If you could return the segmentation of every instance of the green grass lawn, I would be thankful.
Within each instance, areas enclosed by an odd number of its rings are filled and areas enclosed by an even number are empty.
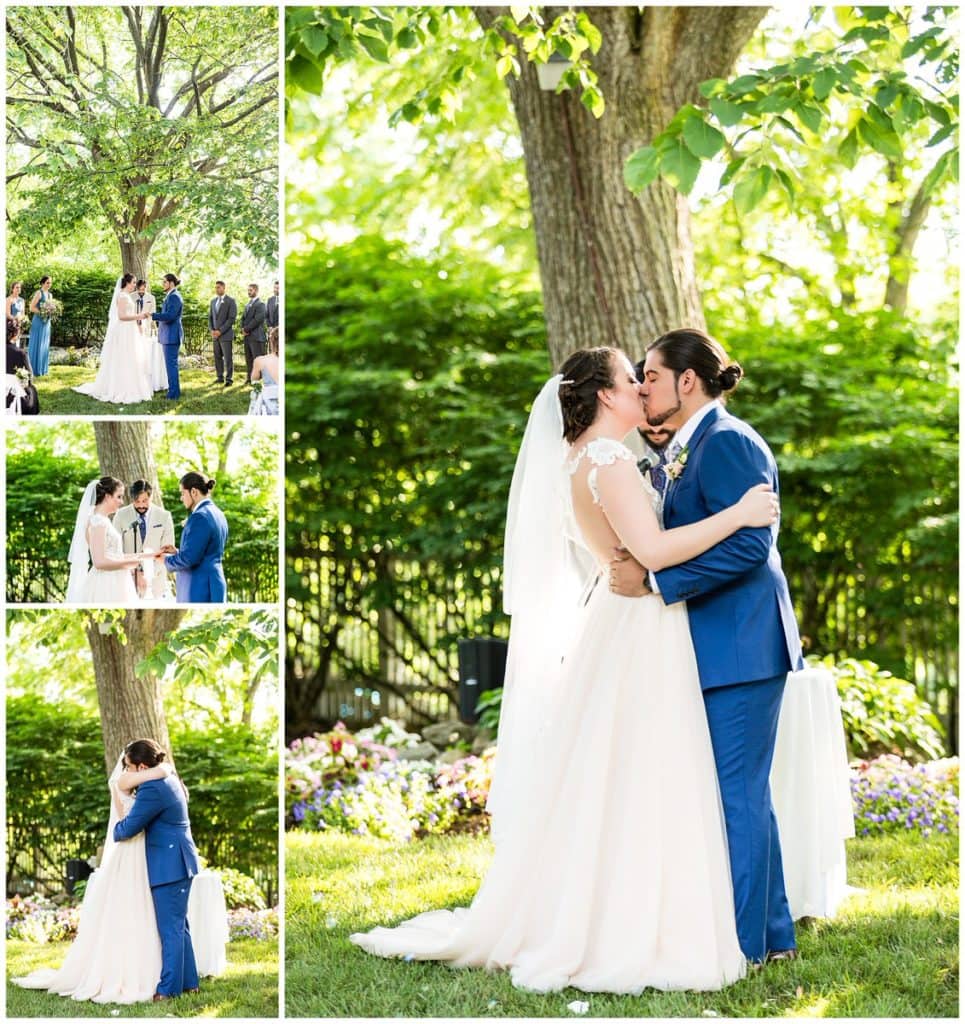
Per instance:
[[[720,993],[646,993],[641,996],[586,995],[572,988],[549,996],[515,991],[505,973],[451,969],[439,964],[385,960],[364,953],[346,940],[350,932],[399,921],[422,911],[469,904],[491,854],[487,840],[466,836],[437,837],[405,846],[347,836],[291,832],[286,842],[286,1000],[288,1017],[573,1017],[566,1004],[576,999],[589,1002],[589,1017],[797,1017],[958,1017],[958,837],[881,837],[849,841],[849,882],[867,891],[849,898],[836,919],[799,927],[800,960],[770,965]]]
[[[228,946],[228,965],[226,973],[217,979],[202,979],[200,993],[163,1002],[120,1005],[80,1002],[44,992],[22,989],[8,982],[6,997],[6,1018],[37,1017],[163,1017],[218,1017],[241,1018],[277,1017],[279,1008],[278,967],[278,940],[260,942],[248,939],[231,942]],[[6,944],[7,978],[23,976],[38,968],[60,966],[69,943],[41,945],[8,940]]]
[[[179,375],[181,391],[180,399],[171,401],[165,398],[165,392],[159,390],[151,401],[122,405],[101,402],[70,390],[75,386],[93,381],[96,369],[88,367],[58,365],[51,367],[48,375],[33,379],[38,391],[41,415],[113,415],[117,414],[158,415],[183,414],[216,415],[246,415],[250,398],[250,389],[244,385],[244,368],[236,375],[234,384],[229,388],[215,382],[214,369],[182,369]]]

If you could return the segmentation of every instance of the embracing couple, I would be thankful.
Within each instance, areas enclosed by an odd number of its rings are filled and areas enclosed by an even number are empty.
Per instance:
[[[184,304],[177,289],[181,281],[173,274],[166,274],[162,280],[165,298],[160,312],[150,312],[146,307],[146,282],[138,282],[133,274],[125,273],[116,282],[109,309],[108,323],[97,374],[93,383],[77,386],[73,390],[101,401],[119,404],[129,404],[151,400],[155,391],[166,389],[166,397],[173,400],[180,397],[178,354],[184,336],[181,318]],[[151,320],[158,324],[156,341],[148,328]]]
[[[43,969],[13,981],[17,985],[99,1003],[127,1003],[161,1001],[199,991],[199,981],[187,915],[192,881],[199,871],[198,854],[192,838],[185,787],[166,760],[166,752],[152,739],[139,739],[126,746],[109,778],[111,809],[107,835],[99,869],[88,880],[80,915],[77,936],[59,970]]]
[[[66,595],[66,603],[113,605],[132,605],[140,599],[167,599],[166,572],[176,573],[176,600],[180,603],[223,603],[228,599],[223,560],[229,529],[224,514],[209,497],[216,483],[196,472],[189,472],[180,479],[181,502],[190,513],[182,531],[180,548],[175,547],[171,514],[151,502],[152,487],[143,479],[131,486],[132,503],[125,505],[125,486],[121,480],[108,476],[88,482],[78,510],[69,555],[70,571]]]
[[[743,375],[716,341],[697,329],[668,332],[649,347],[640,381],[625,354],[607,347],[577,351],[542,389],[533,406],[512,479],[504,550],[504,604],[512,622],[490,810],[496,855],[470,908],[426,913],[400,925],[351,936],[354,943],[375,954],[509,969],[514,985],[538,992],[573,986],[591,992],[638,993],[645,989],[717,990],[743,977],[748,966],[796,956],[794,927],[785,893],[780,845],[768,781],[786,676],[802,665],[799,636],[777,547],[778,474],[770,449],[752,428],[726,411],[721,400]],[[643,426],[677,431],[658,493],[622,440]]]

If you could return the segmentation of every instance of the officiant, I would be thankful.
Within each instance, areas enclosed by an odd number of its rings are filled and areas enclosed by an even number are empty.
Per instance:
[[[156,552],[174,543],[174,528],[171,513],[160,506],[152,503],[152,485],[144,480],[137,480],[130,485],[131,503],[119,509],[114,518],[114,526],[121,535],[124,554],[137,554],[144,551]],[[142,577],[143,569],[137,569],[138,593],[147,600],[166,600],[170,595],[168,575],[162,559],[152,563],[153,574],[150,582]]]

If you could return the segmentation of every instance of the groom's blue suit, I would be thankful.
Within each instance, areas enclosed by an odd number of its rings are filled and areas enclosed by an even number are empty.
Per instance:
[[[193,509],[185,524],[178,553],[164,557],[166,569],[177,572],[176,589],[178,601],[196,603],[222,603],[226,601],[226,582],[222,562],[228,535],[228,526],[224,513],[207,497]]]
[[[185,794],[180,782],[174,775],[164,779],[147,781],[138,787],[134,804],[127,816],[116,824],[113,838],[119,842],[129,839],[144,831],[148,875],[162,947],[162,969],[157,991],[161,995],[174,996],[198,987],[198,977],[187,914],[192,879],[199,871],[197,852],[192,838]]]
[[[770,528],[744,528],[693,560],[655,573],[661,595],[668,605],[685,599],[716,761],[727,830],[739,941],[748,959],[761,962],[768,952],[795,949],[795,935],[785,893],[779,837],[770,797],[769,776],[786,673],[803,667],[799,634],[778,551],[776,525]],[[705,415],[688,442],[688,456],[682,473],[669,485],[664,502],[664,524],[669,529],[699,521],[737,502],[752,485],[768,483],[778,492],[778,469],[766,442],[748,425],[716,405]]]
[[[184,336],[182,322],[183,302],[176,289],[171,289],[166,295],[161,310],[152,314],[152,319],[158,322],[158,342],[162,346],[168,380],[167,399],[176,399],[180,397],[178,354]]]

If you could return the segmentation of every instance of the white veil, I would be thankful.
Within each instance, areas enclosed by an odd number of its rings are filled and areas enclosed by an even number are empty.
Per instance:
[[[85,489],[78,511],[68,557],[70,566],[70,571],[66,596],[66,603],[78,603],[83,601],[83,591],[90,561],[89,548],[86,533],[87,526],[94,509],[98,480],[91,480]]]
[[[110,811],[106,836],[99,868],[103,868],[116,845],[114,838],[114,829],[120,818],[115,805],[114,794],[116,782],[124,770],[124,753],[123,751],[110,775],[108,781],[110,797]]]
[[[123,279],[123,274],[116,282],[111,301],[108,318],[108,331],[119,322],[118,300],[121,293],[121,286]]]
[[[503,609],[512,619],[498,734],[498,756],[487,808],[493,816],[493,835],[496,841],[512,832],[521,815],[532,814],[528,785],[540,767],[540,737],[546,734],[554,708],[555,684],[570,633],[570,621],[580,606],[582,595],[599,570],[582,542],[573,516],[559,396],[560,374],[548,380],[534,402],[517,459],[510,491],[504,544]]]

